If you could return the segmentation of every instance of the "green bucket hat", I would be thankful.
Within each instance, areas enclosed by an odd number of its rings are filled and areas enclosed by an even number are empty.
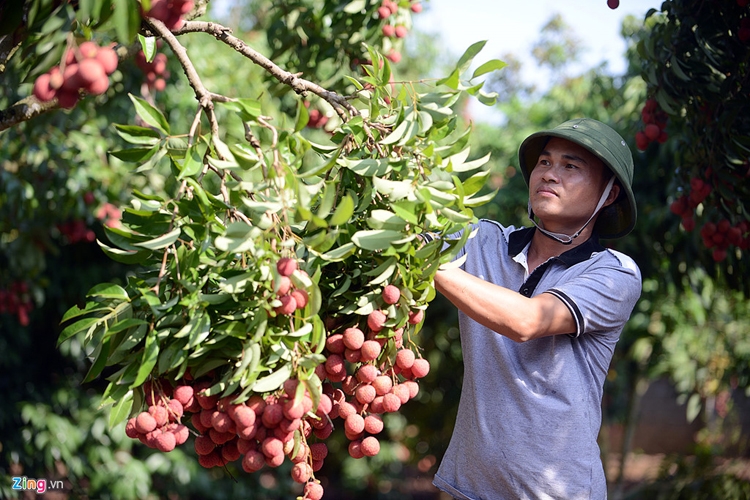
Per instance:
[[[629,233],[635,225],[637,214],[636,204],[632,188],[634,165],[631,151],[621,136],[610,127],[594,119],[582,118],[567,121],[552,129],[536,132],[527,137],[520,146],[518,152],[520,168],[528,186],[530,173],[536,165],[539,156],[551,136],[568,140],[585,148],[601,159],[606,166],[613,172],[623,188],[615,202],[601,210],[594,228],[600,237],[608,239],[621,237]]]

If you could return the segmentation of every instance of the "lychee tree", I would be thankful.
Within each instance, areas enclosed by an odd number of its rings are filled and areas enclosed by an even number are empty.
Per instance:
[[[33,94],[4,112],[2,122],[6,128],[60,108],[75,108],[81,99],[106,93],[117,62],[134,56],[147,78],[144,96],[128,95],[137,119],[114,126],[125,146],[110,154],[144,176],[162,176],[161,187],[142,183],[125,207],[107,207],[101,219],[122,219],[107,225],[99,246],[113,260],[134,268],[124,285],[101,283],[90,290],[85,304],[68,309],[59,343],[76,338],[92,361],[85,382],[107,375],[102,406],[111,406],[109,425],[126,425],[126,434],[166,453],[195,434],[194,447],[204,468],[239,461],[247,472],[293,460],[292,479],[305,485],[306,498],[319,498],[319,486],[313,479],[325,455],[324,442],[340,417],[353,458],[378,454],[383,413],[395,412],[418,392],[417,380],[430,370],[419,348],[419,332],[426,307],[435,295],[431,276],[451,259],[464,240],[447,242],[444,238],[474,220],[472,209],[493,197],[485,191],[487,157],[470,159],[469,130],[461,130],[453,108],[463,93],[491,103],[477,78],[503,66],[500,61],[488,61],[463,80],[482,43],[470,47],[448,77],[429,85],[393,80],[394,42],[383,38],[382,25],[395,15],[398,39],[405,37],[410,14],[421,10],[409,2],[325,2],[320,26],[321,46],[341,44],[344,49],[294,60],[299,45],[285,45],[280,35],[274,56],[290,65],[285,69],[219,24],[191,19],[202,11],[190,1],[148,2],[39,3],[44,12],[22,8],[23,29],[36,32],[13,49],[22,53],[46,44],[51,50],[25,63]],[[204,82],[180,37],[190,34],[213,38],[266,71],[275,100],[257,100],[252,94],[224,95],[212,91]],[[175,125],[151,97],[165,71],[157,50],[169,50],[178,63],[197,102],[197,112]],[[329,113],[324,134],[309,138],[310,98]],[[302,63],[329,71],[327,88],[296,73]],[[316,5],[278,5],[274,15],[301,17]],[[360,56],[353,77],[339,68],[356,53]],[[421,244],[424,231],[439,235],[433,242]]]
[[[682,230],[688,233],[697,248],[702,248],[701,258],[709,269],[713,269],[734,288],[747,292],[747,251],[750,246],[750,215],[747,204],[750,173],[750,122],[748,118],[748,56],[750,44],[750,7],[745,0],[721,2],[703,2],[688,0],[673,0],[663,3],[660,10],[652,9],[646,15],[647,34],[636,47],[642,63],[641,73],[647,85],[647,100],[642,109],[642,129],[635,135],[639,150],[664,148],[663,158],[675,166],[670,175],[669,200],[671,212],[678,217]]]

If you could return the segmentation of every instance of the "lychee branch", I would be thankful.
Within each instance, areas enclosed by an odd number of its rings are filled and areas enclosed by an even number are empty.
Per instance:
[[[200,105],[206,114],[210,125],[212,135],[218,138],[219,132],[219,128],[218,121],[215,114],[213,104],[213,94],[206,89],[201,80],[185,49],[162,21],[148,16],[145,21],[151,29],[161,37],[169,46],[181,65],[190,85],[193,89]]]
[[[339,116],[346,121],[347,117],[344,109],[352,116],[359,115],[358,111],[349,103],[345,97],[330,91],[313,82],[300,78],[298,74],[294,74],[284,70],[272,61],[253,49],[240,39],[231,34],[231,29],[213,22],[191,21],[184,23],[183,27],[174,33],[181,34],[193,32],[201,32],[210,34],[264,69],[280,82],[292,88],[298,94],[304,97],[308,91],[317,95],[331,104]]]

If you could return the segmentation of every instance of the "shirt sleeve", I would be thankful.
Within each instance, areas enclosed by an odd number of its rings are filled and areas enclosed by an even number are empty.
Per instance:
[[[629,318],[635,305],[641,294],[641,276],[640,271],[634,261],[625,255],[609,251],[609,257],[592,266],[573,278],[546,290],[560,299],[570,311],[576,323],[575,337],[585,333],[620,331]]]

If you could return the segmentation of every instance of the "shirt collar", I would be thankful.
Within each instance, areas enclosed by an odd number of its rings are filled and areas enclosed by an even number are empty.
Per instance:
[[[564,252],[555,258],[567,266],[571,266],[586,260],[596,253],[606,250],[599,242],[598,236],[593,232],[591,237],[583,243]],[[523,251],[530,242],[536,229],[533,227],[525,227],[516,230],[510,233],[508,243],[508,252],[509,256],[514,257]]]

